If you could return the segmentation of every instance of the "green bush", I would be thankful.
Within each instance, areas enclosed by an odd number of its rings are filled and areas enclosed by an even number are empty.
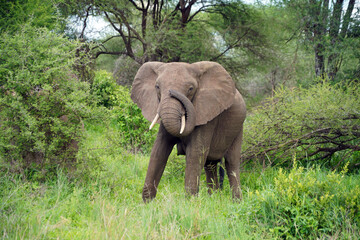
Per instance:
[[[345,176],[347,169],[347,165],[341,173],[323,171],[318,168],[305,169],[296,165],[289,173],[281,169],[277,171],[273,186],[267,190],[263,189],[248,192],[249,200],[251,202],[252,212],[248,218],[253,220],[256,219],[256,224],[265,225],[273,233],[283,238],[290,239],[320,239],[327,238],[331,236],[343,236],[339,238],[346,238],[346,235],[352,235],[354,230],[356,232],[360,223],[360,190],[358,178]]]
[[[291,165],[291,159],[295,156],[304,164],[316,162],[332,168],[343,166],[349,161],[349,168],[357,168],[359,163],[360,139],[360,92],[359,85],[353,84],[348,84],[344,86],[337,85],[333,86],[325,82],[306,89],[301,88],[285,89],[278,90],[273,98],[268,99],[266,103],[248,116],[244,129],[244,139],[243,158],[245,162],[252,160],[260,162],[264,165]]]
[[[114,107],[113,114],[114,117],[113,122],[115,127],[120,130],[119,137],[119,141],[121,145],[133,151],[140,150],[145,152],[149,152],[154,141],[155,141],[156,133],[158,128],[156,127],[149,131],[150,122],[143,117],[140,109],[133,102],[130,97],[130,91],[128,87],[122,86],[118,86],[117,99],[117,105],[118,106]]]
[[[32,169],[43,172],[61,165],[74,165],[78,142],[82,131],[82,118],[90,112],[88,107],[89,99],[89,83],[81,82],[77,79],[77,73],[74,69],[74,64],[77,60],[76,50],[82,45],[75,41],[71,41],[46,29],[41,29],[25,26],[22,30],[14,35],[2,34],[0,40],[0,157],[2,162],[11,163],[13,167],[20,169]],[[79,56],[83,61],[85,56]]]
[[[91,87],[91,92],[96,99],[98,105],[103,106],[107,108],[111,108],[117,105],[119,101],[117,95],[119,92],[120,87],[118,86],[116,82],[113,78],[111,74],[104,70],[100,70],[95,72],[95,76]]]
[[[94,81],[91,88],[92,97],[98,106],[103,106],[107,108],[111,121],[111,128],[108,134],[110,134],[109,138],[114,144],[131,151],[135,151],[140,150],[147,153],[150,149],[155,139],[156,134],[156,130],[148,131],[150,123],[143,116],[140,109],[133,102],[130,97],[130,89],[126,86],[122,86],[117,84],[112,75],[112,74],[104,70],[96,71],[95,73]]]

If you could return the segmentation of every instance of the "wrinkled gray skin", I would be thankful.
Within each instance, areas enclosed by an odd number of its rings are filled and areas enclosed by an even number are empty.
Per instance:
[[[187,194],[196,195],[199,190],[199,180],[202,168],[204,167],[210,193],[219,187],[216,170],[218,162],[225,156],[225,166],[234,198],[242,199],[239,179],[240,157],[243,129],[243,124],[246,114],[246,107],[242,96],[236,89],[233,81],[230,76],[222,66],[214,62],[208,62],[204,61],[191,64],[183,63],[171,63],[149,62],[144,64],[137,72],[132,88],[131,98],[142,110],[143,116],[152,122],[157,113],[161,118],[156,122],[161,124],[152,150],[142,195],[144,203],[156,197],[157,188],[169,156],[175,144],[177,144],[178,154],[186,154],[185,187]],[[182,114],[186,116],[186,123],[184,131],[180,134]]]

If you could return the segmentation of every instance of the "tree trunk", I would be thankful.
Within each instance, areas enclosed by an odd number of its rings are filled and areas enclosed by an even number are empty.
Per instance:
[[[330,25],[329,34],[331,42],[331,53],[328,58],[328,63],[327,72],[329,80],[334,80],[336,74],[339,69],[338,64],[339,55],[337,47],[339,40],[339,33],[341,21],[341,16],[342,8],[344,0],[337,0],[334,6],[333,14],[331,18]]]
[[[351,19],[351,15],[355,4],[355,0],[350,0],[348,5],[347,10],[344,16],[343,21],[341,21],[341,16],[343,5],[344,0],[337,0],[334,6],[333,15],[331,20],[329,33],[331,41],[332,51],[328,58],[328,78],[333,81],[341,65],[341,56],[339,47],[339,43],[343,41],[346,36],[349,24]],[[339,29],[341,25],[341,30]]]
[[[348,6],[348,7],[343,19],[342,26],[340,34],[341,39],[345,38],[345,37],[347,33],[349,24],[351,19],[351,15],[353,11],[355,3],[355,0],[350,0]]]
[[[317,43],[314,48],[315,54],[315,71],[316,77],[324,77],[325,69],[324,58],[323,53],[324,55],[324,48],[322,44],[321,43]]]

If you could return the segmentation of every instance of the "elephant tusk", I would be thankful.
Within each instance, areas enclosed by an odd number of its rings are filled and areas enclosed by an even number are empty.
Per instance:
[[[181,122],[181,126],[180,133],[181,135],[184,131],[185,127],[185,121],[186,123],[185,119],[185,115],[182,115]]]
[[[158,120],[159,118],[159,114],[157,113],[149,128],[150,131],[154,126]]]

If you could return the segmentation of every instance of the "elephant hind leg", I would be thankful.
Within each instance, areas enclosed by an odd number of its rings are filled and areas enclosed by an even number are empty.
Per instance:
[[[240,164],[235,163],[232,161],[227,161],[226,159],[225,164],[225,166],[229,181],[230,186],[232,190],[232,195],[234,199],[242,199],[242,194],[239,176],[240,168]]]
[[[217,165],[220,160],[211,161],[207,160],[204,167],[205,170],[207,183],[208,188],[208,192],[210,195],[213,191],[218,189],[219,188],[219,184],[217,174]]]
[[[229,181],[232,192],[233,198],[242,200],[242,194],[239,175],[240,173],[240,169],[241,159],[240,158],[242,139],[242,128],[237,137],[234,141],[232,145],[225,156],[225,166]]]

